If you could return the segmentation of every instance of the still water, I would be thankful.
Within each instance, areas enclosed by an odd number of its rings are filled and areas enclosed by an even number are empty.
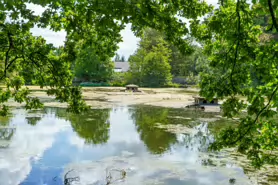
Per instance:
[[[90,185],[106,185],[110,177],[110,184],[126,184],[135,185],[139,184],[188,185],[247,184],[252,184],[242,168],[236,165],[231,160],[225,160],[225,153],[212,154],[207,151],[208,144],[213,141],[213,136],[219,129],[227,124],[234,124],[219,120],[215,114],[198,112],[179,109],[160,108],[145,106],[137,106],[135,107],[116,107],[112,109],[94,110],[86,114],[80,115],[67,114],[64,109],[50,108],[40,111],[27,112],[23,110],[14,110],[13,115],[8,118],[1,118],[0,123],[0,185],[71,185],[75,184]],[[190,133],[183,133],[181,129],[177,129],[171,132],[156,126],[178,125],[183,125],[191,129]]]

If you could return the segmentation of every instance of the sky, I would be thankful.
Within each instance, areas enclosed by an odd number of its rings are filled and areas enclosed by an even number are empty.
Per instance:
[[[127,24],[125,29],[121,31],[122,39],[123,41],[117,46],[119,46],[119,50],[117,52],[120,56],[124,55],[126,59],[136,51],[139,38],[135,37],[135,36],[131,30],[131,24]],[[46,40],[48,43],[52,43],[55,46],[59,46],[63,45],[65,40],[66,34],[64,31],[56,32],[54,32],[48,29],[43,29],[35,27],[30,31],[36,36],[43,36]],[[42,7],[35,5],[31,4],[27,5],[37,14],[41,14],[44,10]],[[217,6],[217,4],[218,0],[205,0],[206,2],[215,6]]]

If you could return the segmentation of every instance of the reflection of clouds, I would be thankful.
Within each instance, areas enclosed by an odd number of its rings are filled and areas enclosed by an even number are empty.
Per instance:
[[[186,164],[196,164],[200,159],[199,155],[201,151],[206,151],[208,147],[210,142],[213,140],[213,136],[210,133],[208,129],[208,124],[206,123],[201,123],[201,124],[195,127],[192,130],[190,134],[177,134],[176,136],[178,143],[172,146],[171,147],[170,151],[163,155],[163,158],[173,162],[175,161],[179,161],[186,162]]]
[[[130,117],[127,111],[127,107],[122,109],[118,109],[110,112],[110,116],[109,120],[110,124],[109,139],[105,145],[101,146],[96,146],[93,148],[97,150],[99,149],[103,150],[105,148],[109,149],[106,152],[117,150],[120,148],[126,148],[124,147],[129,146],[131,147],[135,145],[141,145],[142,143],[138,134],[136,130],[135,125],[131,123]],[[71,134],[69,138],[70,143],[80,149],[84,148],[88,148],[89,146],[84,144],[85,140],[80,138],[75,134]]]
[[[71,134],[69,138],[69,143],[75,146],[80,149],[81,149],[87,146],[85,143],[85,140],[77,136],[77,134]]]
[[[130,119],[130,116],[126,108],[122,108],[120,109],[116,109],[110,112],[110,116],[109,120],[110,124],[109,137],[107,143],[100,145],[89,145],[85,144],[85,140],[81,138],[74,132],[68,133],[68,143],[77,148],[71,153],[71,157],[75,159],[75,161],[82,161],[87,160],[94,161],[99,160],[106,157],[118,155],[123,152],[128,151],[134,153],[138,156],[143,156],[146,152],[146,148],[140,139],[135,127],[135,126]]]
[[[74,169],[74,171],[70,176],[74,177],[79,176],[81,181],[77,184],[88,185],[96,185],[105,184],[105,180],[106,168],[111,169],[116,169],[120,170],[123,169],[127,172],[126,179],[119,184],[139,185],[144,184],[174,184],[173,181],[180,181],[180,184],[195,185],[222,185],[229,184],[229,178],[236,176],[239,184],[251,185],[247,178],[244,176],[239,176],[237,171],[223,167],[217,167],[217,169],[212,167],[204,167],[200,165],[188,165],[183,162],[179,162],[175,163],[156,156],[143,157],[145,158],[137,157],[117,156],[119,157],[109,157],[99,161],[93,162],[87,162],[68,165],[64,173],[66,173],[70,169]],[[119,175],[114,173],[114,175],[118,177]]]
[[[95,185],[105,184],[105,173],[106,168],[121,169],[125,169],[127,172],[127,177],[124,182],[120,182],[119,184],[128,184],[132,185],[161,183],[164,184],[173,184],[204,185],[216,185],[229,184],[229,178],[236,177],[237,183],[249,185],[248,179],[239,168],[228,168],[225,166],[203,166],[200,162],[200,152],[194,147],[185,147],[190,141],[202,149],[207,147],[206,145],[206,141],[203,141],[204,136],[209,138],[208,141],[212,139],[209,135],[209,131],[207,129],[207,124],[201,124],[196,127],[196,132],[189,135],[185,135],[181,134],[177,136],[179,143],[172,146],[170,151],[160,156],[154,156],[147,153],[145,148],[140,139],[136,129],[129,119],[129,115],[125,113],[126,109],[112,111],[110,119],[111,121],[110,138],[107,144],[101,146],[97,146],[90,149],[91,156],[82,162],[72,163],[66,167],[64,173],[65,173],[70,169],[74,169],[74,172],[70,175],[73,177],[79,176],[81,181],[77,184],[88,185],[86,184]],[[121,155],[126,151],[133,153],[133,155]],[[82,143],[76,139],[70,144]],[[79,144],[84,149],[83,144]]]
[[[132,124],[133,120],[131,119],[129,114],[127,110],[129,108],[125,108],[121,110],[119,110],[119,109],[114,112],[111,112],[110,119],[111,126],[110,129],[110,137],[109,142],[118,143],[118,142],[133,143],[141,143],[140,137],[139,136],[136,130],[136,128],[134,124]]]
[[[23,181],[27,177],[31,170],[31,160],[37,161],[43,156],[44,151],[51,147],[54,141],[54,137],[56,133],[62,130],[67,123],[64,121],[56,119],[54,116],[46,115],[35,127],[30,125],[26,124],[25,115],[21,114],[16,116],[11,120],[11,124],[16,126],[16,131],[14,135],[11,140],[9,147],[4,149],[0,149],[0,184],[7,185],[16,185]]]

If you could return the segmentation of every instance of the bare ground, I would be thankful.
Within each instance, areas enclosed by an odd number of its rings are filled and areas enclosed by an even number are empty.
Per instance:
[[[133,105],[138,104],[159,106],[166,107],[180,108],[193,103],[193,96],[198,94],[198,89],[188,88],[184,89],[174,88],[140,88],[141,92],[135,92],[137,93],[129,92],[121,92],[126,88],[116,87],[87,87],[83,89],[83,95],[84,99],[87,103],[95,108],[104,108],[111,107],[117,105]],[[37,86],[27,86],[32,92],[32,96],[38,97],[44,102],[45,106],[64,107],[68,106],[64,103],[55,102],[55,98],[51,96],[47,96],[45,89],[41,89]],[[10,100],[9,105],[12,106],[20,106],[20,105]]]
[[[142,105],[147,105],[164,107],[179,108],[183,108],[187,105],[191,105],[194,101],[193,96],[198,95],[199,90],[196,88],[140,88],[141,92],[122,92],[126,89],[123,87],[82,87],[83,93],[83,97],[87,104],[94,108],[110,108],[116,106]],[[50,107],[67,107],[67,103],[62,103],[55,101],[55,97],[51,96],[47,96],[45,89],[41,89],[37,86],[27,86],[32,92],[32,96],[37,97],[41,99],[45,106]],[[8,105],[16,107],[22,106],[25,104],[19,104],[13,101],[9,101]],[[219,107],[215,107],[204,110],[209,111],[218,112]]]

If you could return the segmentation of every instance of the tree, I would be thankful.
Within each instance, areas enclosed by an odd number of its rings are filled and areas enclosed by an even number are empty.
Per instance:
[[[192,54],[186,55],[182,54],[175,46],[171,46],[172,54],[171,61],[171,65],[172,69],[171,72],[173,75],[174,76],[182,76],[187,77],[191,75],[189,74],[193,74],[195,76],[199,75],[202,72],[207,69],[208,60],[206,55],[203,52],[203,48],[199,46],[194,46],[194,51]]]
[[[74,76],[71,69],[74,64],[77,55],[75,49],[79,41],[84,40],[84,47],[94,45],[94,51],[101,61],[105,61],[109,58],[113,57],[118,48],[118,44],[121,40],[120,31],[124,29],[126,23],[131,23],[135,34],[139,36],[146,26],[165,31],[168,40],[176,44],[179,48],[185,52],[191,52],[189,44],[182,37],[190,32],[185,26],[175,15],[179,12],[180,16],[194,19],[211,11],[212,7],[203,2],[196,1],[190,2],[186,0],[181,0],[173,2],[140,0],[139,1],[97,0],[58,1],[46,0],[21,0],[17,1],[4,1],[0,3],[0,58],[2,65],[0,79],[8,88],[1,90],[1,114],[7,114],[8,108],[5,104],[9,98],[14,98],[18,103],[26,102],[26,109],[43,107],[38,98],[31,97],[28,88],[23,87],[25,80],[19,72],[26,71],[26,66],[33,66],[34,70],[35,83],[40,85],[41,87],[48,86],[48,95],[54,95],[60,102],[68,102],[68,111],[80,112],[89,109],[82,99],[81,90],[78,86],[72,86],[72,81]],[[56,48],[52,44],[47,44],[43,38],[33,36],[30,31],[34,24],[40,28],[49,28],[54,31],[66,30],[67,35],[64,47],[58,56],[55,52]],[[29,9],[28,3],[32,3],[44,7],[44,12],[40,15],[36,15],[34,11]],[[7,78],[9,74],[16,74],[11,78]]]
[[[212,149],[220,149],[224,147],[236,147],[239,152],[246,154],[254,166],[259,167],[265,164],[278,164],[277,154],[272,150],[277,150],[278,146],[278,123],[274,116],[277,115],[278,101],[278,97],[277,92],[278,88],[277,73],[278,75],[277,60],[277,51],[278,43],[274,40],[263,40],[261,37],[263,33],[263,29],[254,18],[261,15],[269,15],[271,18],[265,23],[271,27],[277,34],[278,30],[277,19],[278,8],[278,1],[267,0],[253,1],[252,7],[249,2],[244,0],[230,1],[222,1],[221,6],[217,9],[202,24],[198,21],[191,21],[192,33],[200,40],[205,40],[205,50],[209,57],[210,72],[208,71],[201,76],[201,94],[209,98],[215,96],[219,98],[225,99],[222,109],[225,117],[233,117],[241,115],[243,109],[247,110],[247,114],[241,118],[237,127],[223,130],[219,135],[216,142],[212,145]],[[246,97],[245,101],[241,100],[239,96]],[[256,83],[259,79],[260,83]]]
[[[121,61],[120,56],[117,52],[115,58],[115,62],[117,62]]]
[[[75,71],[75,76],[86,81],[101,82],[106,82],[110,80],[112,76],[114,67],[113,62],[109,59],[102,61],[99,58],[95,53],[92,47],[91,48],[90,46],[83,49],[78,52],[76,60],[74,69]]]
[[[167,47],[165,47],[163,43],[157,45],[157,47],[153,47],[153,50],[144,57],[143,64],[144,68],[142,70],[142,82],[144,86],[157,87],[161,87],[166,86],[171,83],[172,79],[171,71],[171,67],[169,63],[170,59],[170,52]]]
[[[194,52],[190,54],[185,54],[180,52],[178,48],[169,42],[167,42],[165,34],[156,30],[150,28],[146,28],[139,44],[139,49],[145,50],[145,54],[141,51],[137,50],[136,57],[132,56],[130,61],[131,69],[131,73],[129,77],[129,81],[133,83],[142,84],[143,64],[144,55],[146,55],[153,50],[153,48],[158,46],[158,45],[162,40],[165,44],[163,45],[168,49],[171,54],[168,58],[168,62],[170,65],[170,72],[174,78],[175,82],[185,81],[189,84],[190,78],[195,79],[202,71],[207,69],[207,58],[203,52],[202,47],[191,44],[194,49]],[[152,67],[152,63],[155,64],[157,60],[153,60],[151,64],[145,64],[144,66],[148,66],[155,71],[159,71],[159,68]],[[146,79],[150,83],[146,86],[156,86],[160,84],[155,82],[152,85],[150,80]],[[150,76],[147,77],[150,79],[157,79]],[[140,73],[138,73],[139,69],[142,69]],[[170,78],[167,84],[172,80]],[[148,75],[148,72],[145,73]],[[140,76],[140,80],[138,79]]]
[[[186,55],[179,51],[177,47],[170,43],[166,41],[165,36],[163,33],[153,29],[147,28],[144,33],[139,44],[139,48],[133,56],[129,59],[131,67],[129,80],[130,82],[148,86],[162,86],[166,85],[170,83],[172,78],[170,74],[175,77],[179,77],[187,78],[187,83],[189,83],[189,78],[195,79],[202,71],[207,69],[207,58],[203,52],[201,46],[193,46],[194,52]],[[167,62],[157,62],[159,61],[158,56],[162,56],[157,53],[150,54],[155,48],[159,46],[159,50],[163,50],[160,44],[164,42],[164,48],[168,50],[168,54],[164,53],[166,57],[167,55]],[[161,83],[157,81],[158,79],[162,80],[167,78],[166,83],[164,82]],[[151,54],[154,58],[147,59],[146,57],[147,55],[151,56]],[[167,67],[162,69],[161,66]],[[175,81],[180,81],[176,78]],[[160,66],[156,66],[157,63]],[[163,75],[167,75],[164,78]],[[166,60],[160,60],[162,61],[166,61]]]
[[[168,85],[172,81],[170,61],[171,52],[168,48],[168,46],[161,35],[155,33],[156,31],[150,29],[146,29],[142,38],[139,44],[139,48],[133,56],[131,56],[129,60],[130,64],[130,72],[132,81],[137,84],[144,86],[156,87]],[[158,37],[154,38],[154,35]]]
[[[121,62],[125,62],[125,57],[124,54],[121,58]]]

